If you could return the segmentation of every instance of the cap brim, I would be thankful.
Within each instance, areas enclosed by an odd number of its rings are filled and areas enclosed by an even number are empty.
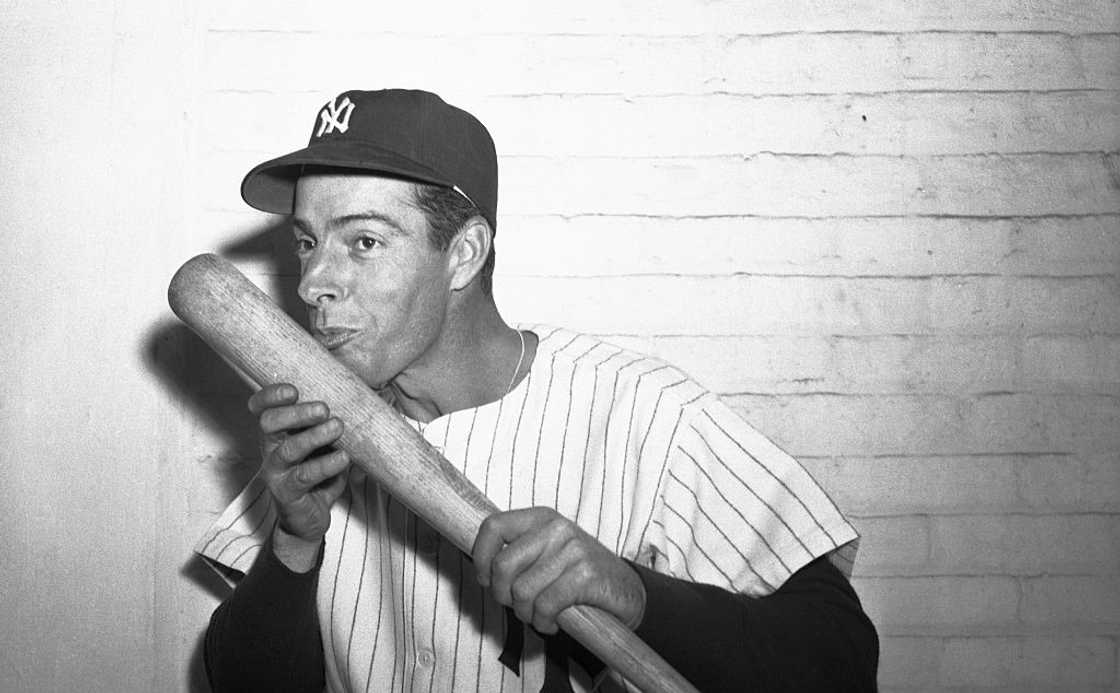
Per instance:
[[[435,171],[412,160],[378,146],[352,141],[333,140],[320,142],[284,156],[264,162],[253,168],[241,182],[241,195],[245,202],[258,210],[280,214],[292,214],[295,185],[304,167],[310,165],[376,172],[451,188],[454,184],[438,175]]]

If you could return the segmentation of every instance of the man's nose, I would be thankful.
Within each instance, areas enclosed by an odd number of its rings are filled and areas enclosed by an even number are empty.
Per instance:
[[[327,249],[320,246],[315,249],[304,261],[301,273],[301,278],[298,289],[298,293],[302,300],[309,305],[315,306],[344,297],[345,287],[342,267],[339,259]]]

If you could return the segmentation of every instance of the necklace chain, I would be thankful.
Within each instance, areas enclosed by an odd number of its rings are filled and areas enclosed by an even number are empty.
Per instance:
[[[524,336],[520,329],[517,330],[520,342],[520,353],[518,361],[507,388],[506,395],[507,395],[511,392],[513,388],[522,365],[525,353],[525,341]]]

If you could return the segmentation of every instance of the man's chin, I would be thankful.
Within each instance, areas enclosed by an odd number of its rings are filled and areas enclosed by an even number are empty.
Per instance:
[[[377,378],[371,378],[368,372],[370,370],[368,365],[350,357],[346,349],[342,348],[330,352],[333,357],[350,371],[359,377],[361,380],[375,389],[382,385],[374,385],[373,382],[383,383],[385,379]]]

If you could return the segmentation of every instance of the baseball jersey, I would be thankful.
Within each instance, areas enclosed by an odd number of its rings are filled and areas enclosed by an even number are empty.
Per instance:
[[[714,585],[753,596],[766,596],[812,559],[826,554],[849,576],[858,535],[819,486],[797,462],[727,408],[718,398],[670,364],[555,326],[525,326],[539,336],[538,350],[527,376],[500,400],[411,425],[502,509],[552,506],[622,557],[677,578]],[[506,613],[478,584],[471,560],[383,490],[356,465],[348,470],[348,486],[333,508],[316,594],[330,691],[539,691],[545,675],[545,642],[530,628],[525,628],[519,676],[499,662],[507,629]],[[210,561],[246,573],[275,521],[275,511],[264,483],[254,479],[201,538],[195,549]],[[595,684],[580,668],[570,667],[573,689],[586,692]]]

